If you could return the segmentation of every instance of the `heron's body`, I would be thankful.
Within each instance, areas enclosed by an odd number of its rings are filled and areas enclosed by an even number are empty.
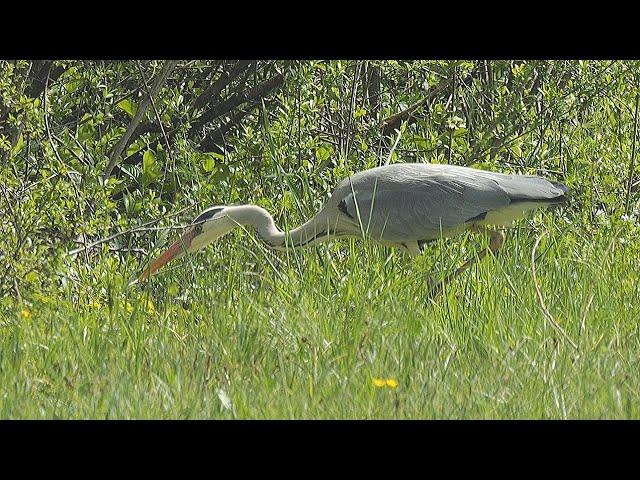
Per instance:
[[[487,226],[510,226],[515,219],[523,217],[528,211],[564,201],[567,190],[565,186],[539,177],[503,174],[457,166],[409,163],[377,167],[357,173],[340,182],[325,205],[311,220],[291,232],[292,246],[310,245],[336,237],[365,235],[383,244],[402,248],[413,254],[419,253],[423,244],[438,238],[455,236],[466,229]],[[284,243],[270,243],[274,248],[285,247]]]
[[[264,209],[254,205],[218,206],[207,209],[193,221],[194,227],[151,265],[150,274],[170,260],[199,249],[238,226],[252,226],[263,241],[273,249],[308,246],[338,237],[368,237],[385,245],[399,247],[413,255],[419,254],[424,244],[441,237],[451,237],[466,230],[485,231],[491,235],[490,250],[497,251],[505,236],[492,228],[510,226],[512,222],[534,209],[563,202],[568,189],[562,184],[534,176],[510,175],[457,166],[414,163],[401,163],[365,170],[346,178],[337,185],[329,199],[315,216],[299,227],[285,233],[277,228],[271,215]]]

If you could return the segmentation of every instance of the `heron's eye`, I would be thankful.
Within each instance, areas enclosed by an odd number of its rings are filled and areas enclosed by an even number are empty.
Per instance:
[[[200,234],[202,232],[203,226],[202,224],[199,224],[195,226],[194,231],[197,233],[195,234]]]

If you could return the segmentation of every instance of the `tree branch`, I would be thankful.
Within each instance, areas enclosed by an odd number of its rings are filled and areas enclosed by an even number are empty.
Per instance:
[[[262,97],[279,87],[284,83],[284,78],[282,74],[278,74],[253,87],[235,94],[223,101],[216,104],[211,108],[203,113],[194,123],[192,129],[198,130],[216,118],[227,113],[242,104],[248,101],[252,101]]]
[[[27,98],[37,98],[44,90],[48,81],[53,82],[57,80],[65,70],[65,69],[59,66],[53,65],[53,61],[48,60],[46,61],[38,62],[39,68],[36,69],[34,64],[34,70],[31,75],[32,81],[30,85],[26,88],[24,93]]]
[[[633,135],[632,152],[629,165],[627,188],[625,204],[625,214],[629,216],[629,208],[632,192],[633,179],[634,175],[634,170],[636,151],[636,143],[638,127],[638,113],[640,102],[640,92],[637,92],[636,95],[635,107],[634,124]]]
[[[247,61],[240,61],[232,66],[229,71],[223,71],[218,79],[204,92],[195,100],[193,107],[196,111],[213,97],[219,94],[222,89],[239,77],[242,73],[247,71],[246,67],[253,62]],[[149,122],[140,123],[132,134],[129,140],[129,145],[141,136],[147,133],[162,133],[164,128],[165,131],[171,130],[169,128],[160,124],[160,121],[156,122],[151,121]],[[137,163],[137,155],[135,154],[124,159],[123,162],[129,164],[133,164]],[[172,131],[168,135],[170,139],[174,132]]]
[[[177,63],[177,61],[167,60],[164,64],[161,70],[157,75],[155,79],[149,95],[144,97],[137,110],[125,133],[114,147],[111,153],[108,164],[103,175],[103,179],[107,179],[111,174],[114,167],[120,158],[121,155],[127,146],[130,139],[151,103],[151,99],[156,96],[166,81],[169,75]]]
[[[236,63],[227,71],[223,71],[219,78],[194,100],[194,109],[199,109],[205,106],[209,101],[215,97],[230,83],[241,75],[252,62],[241,60]]]
[[[123,235],[140,232],[160,230],[160,228],[150,228],[150,226],[160,222],[164,218],[157,218],[134,227],[111,235],[67,252],[67,255],[72,256],[76,255],[81,252],[86,252],[91,249],[115,239]],[[171,218],[177,216],[186,211],[194,207],[196,205],[189,205],[167,216],[166,218]],[[163,229],[183,229],[184,226],[173,227],[172,225],[168,227],[163,227]]]
[[[250,101],[255,101],[267,95],[276,88],[280,86],[284,83],[284,78],[282,74],[279,74],[251,88],[237,94],[228,100],[224,101],[225,107],[220,107],[221,103],[216,105],[210,121],[227,113],[243,103]],[[204,151],[208,151],[212,150],[217,142],[229,131],[241,121],[246,114],[253,110],[256,105],[250,105],[245,112],[234,112],[230,114],[229,119],[206,136],[201,142],[201,147]],[[142,151],[138,151],[130,156],[125,158],[122,163],[129,165],[139,164],[142,160]],[[203,122],[202,115],[190,129],[190,133],[196,131],[204,126],[207,122]],[[158,124],[153,124],[154,128],[148,131],[161,134],[161,130]],[[119,172],[116,166],[113,170],[114,173]],[[167,137],[172,138],[172,132],[169,132]]]
[[[246,110],[231,113],[228,121],[222,124],[203,139],[200,143],[201,150],[206,152],[212,150],[224,137],[233,127],[237,126],[248,113],[258,106],[257,102]]]

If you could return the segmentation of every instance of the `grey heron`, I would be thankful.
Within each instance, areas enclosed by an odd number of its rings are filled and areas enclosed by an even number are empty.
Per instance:
[[[498,173],[465,167],[439,164],[401,163],[377,167],[354,174],[339,183],[328,200],[315,216],[302,225],[288,232],[284,232],[277,228],[271,215],[264,208],[254,205],[216,206],[207,209],[194,219],[190,228],[148,267],[139,279],[145,279],[171,260],[199,250],[239,226],[251,226],[267,246],[274,249],[294,248],[313,245],[335,238],[365,236],[384,245],[401,248],[412,256],[420,254],[426,244],[442,237],[451,237],[468,230],[489,235],[489,248],[481,251],[433,289],[435,294],[449,281],[491,251],[495,253],[506,239],[502,228],[511,226],[513,221],[538,208],[564,202],[568,190],[565,185],[541,177]]]

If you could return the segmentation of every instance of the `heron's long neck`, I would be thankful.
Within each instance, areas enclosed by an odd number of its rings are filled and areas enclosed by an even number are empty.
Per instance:
[[[240,206],[228,207],[230,216],[239,224],[254,227],[261,238],[269,247],[277,249],[283,249],[287,246],[299,247],[313,244],[321,242],[327,239],[329,234],[333,233],[325,221],[323,226],[321,213],[317,215],[302,225],[286,233],[276,227],[273,217],[267,211],[260,207],[253,205],[244,205]]]

